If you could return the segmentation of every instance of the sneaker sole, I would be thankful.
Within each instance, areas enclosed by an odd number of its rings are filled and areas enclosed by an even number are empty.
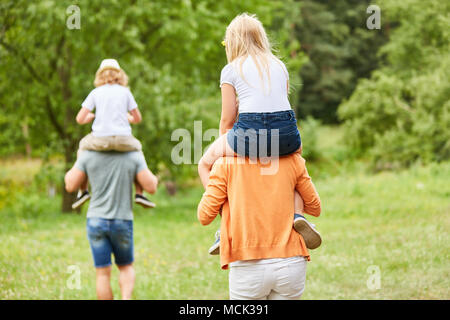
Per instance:
[[[321,244],[322,240],[320,235],[307,221],[302,219],[297,219],[299,220],[294,221],[294,229],[300,234],[301,234],[305,242],[307,248],[310,249],[314,249],[318,248]]]
[[[145,208],[155,208],[156,206],[157,205],[151,202],[148,202],[140,199],[136,199],[135,202],[135,203],[140,205],[144,207]]]
[[[80,199],[74,203],[72,205],[72,209],[75,210],[77,209],[87,201],[90,199],[90,195],[86,195],[88,196],[85,196]]]
[[[213,245],[213,246],[210,247],[209,251],[208,251],[210,255],[219,255],[220,253],[220,242],[217,242],[219,243]]]

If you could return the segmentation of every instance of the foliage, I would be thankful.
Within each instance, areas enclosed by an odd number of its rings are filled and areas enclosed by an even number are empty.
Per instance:
[[[302,144],[302,156],[308,161],[312,161],[316,160],[321,156],[320,152],[318,148],[318,132],[320,125],[320,121],[309,116],[305,120],[300,122],[300,126],[299,130],[301,134]]]
[[[450,159],[450,81],[448,71],[450,67],[450,19],[448,15],[450,8],[448,2],[433,1],[427,2],[409,0],[400,2],[384,1],[380,4],[384,14],[390,19],[398,21],[399,25],[391,34],[389,42],[380,49],[380,54],[385,55],[387,59],[386,65],[373,73],[370,79],[361,80],[351,97],[339,107],[339,116],[345,121],[347,142],[361,153],[366,153],[371,156],[378,168],[406,166],[418,161],[425,163]]]
[[[382,18],[383,28],[379,30],[369,30],[366,26],[366,19],[370,16],[365,11],[372,2],[358,0],[336,1],[321,0],[317,1],[306,0],[300,1],[301,11],[295,26],[296,37],[300,40],[302,48],[309,60],[301,69],[300,74],[302,84],[298,95],[297,110],[299,116],[303,118],[310,114],[326,123],[333,123],[338,121],[336,113],[337,108],[342,100],[349,97],[357,84],[358,79],[369,77],[371,71],[377,68],[381,59],[376,54],[378,48],[386,41],[390,23],[386,20],[382,10]]]

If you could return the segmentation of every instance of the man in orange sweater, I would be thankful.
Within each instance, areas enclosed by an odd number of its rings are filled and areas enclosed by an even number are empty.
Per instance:
[[[295,154],[270,161],[279,161],[277,173],[272,175],[261,174],[261,170],[272,165],[256,161],[243,160],[235,157],[224,157],[216,161],[211,172],[208,185],[198,207],[198,219],[204,225],[211,223],[222,208],[222,217],[220,231],[220,261],[222,269],[227,269],[230,265],[230,299],[299,299],[303,293],[306,276],[306,263],[310,257],[303,237],[293,229],[292,223],[294,212],[294,189],[298,191],[304,202],[303,211],[314,216],[319,216],[321,211],[320,199],[305,166],[305,160],[296,152]]]

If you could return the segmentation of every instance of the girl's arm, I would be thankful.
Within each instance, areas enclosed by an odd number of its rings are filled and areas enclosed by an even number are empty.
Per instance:
[[[221,135],[225,134],[227,131],[233,127],[238,111],[238,109],[236,97],[236,93],[234,87],[229,84],[225,83],[221,86],[222,100],[222,108],[220,124],[219,130]]]
[[[93,113],[88,109],[84,107],[82,107],[80,111],[78,113],[76,117],[76,119],[77,123],[82,124],[80,125],[89,123],[93,121],[95,117],[95,114]]]
[[[133,111],[132,109],[128,115],[128,119],[131,124],[136,124],[141,122],[142,121],[142,117],[140,112],[138,108],[134,108]]]
[[[212,166],[217,159],[228,154],[234,154],[227,142],[225,134],[230,129],[233,127],[238,111],[238,105],[236,99],[236,95],[234,87],[232,85],[224,83],[221,88],[222,96],[222,110],[220,124],[220,137],[214,141],[210,147],[207,150],[200,160],[198,166],[198,171],[201,181],[205,188],[207,187]]]

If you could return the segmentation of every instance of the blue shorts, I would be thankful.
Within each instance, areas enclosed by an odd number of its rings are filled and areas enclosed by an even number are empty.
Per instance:
[[[301,138],[298,130],[294,110],[266,113],[240,113],[238,120],[227,134],[227,141],[231,148],[239,155],[249,157],[282,156],[291,154],[297,151],[301,145]]]
[[[133,221],[129,220],[95,218],[87,218],[87,234],[90,245],[95,267],[97,268],[111,266],[111,254],[114,254],[115,262],[118,266],[130,265],[134,260],[133,235]]]

